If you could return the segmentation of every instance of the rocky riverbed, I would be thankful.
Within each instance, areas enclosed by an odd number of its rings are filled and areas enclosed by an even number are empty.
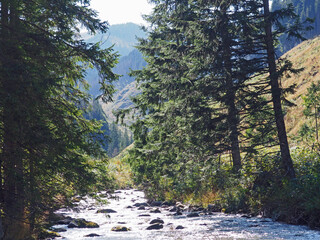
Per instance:
[[[78,202],[78,206],[72,210],[68,209],[61,209],[56,213],[66,217],[51,228],[58,231],[62,239],[71,240],[80,240],[85,239],[104,240],[108,239],[117,240],[149,240],[172,239],[176,240],[215,239],[219,240],[246,239],[299,239],[303,240],[308,239],[313,240],[320,239],[320,232],[311,230],[304,226],[295,226],[272,221],[271,219],[238,215],[225,214],[218,212],[213,212],[212,209],[191,208],[178,203],[174,205],[164,202],[157,202],[147,203],[143,192],[136,190],[119,190],[112,194],[101,193],[102,199],[109,202],[106,204],[98,204],[94,199],[87,197]]]

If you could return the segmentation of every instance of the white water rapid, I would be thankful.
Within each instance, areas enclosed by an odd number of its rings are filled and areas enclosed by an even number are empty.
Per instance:
[[[88,198],[80,201],[78,211],[62,209],[57,212],[73,218],[81,218],[98,223],[100,228],[67,228],[67,225],[55,225],[54,228],[64,228],[68,231],[60,233],[63,239],[70,240],[110,240],[174,240],[196,240],[200,239],[211,240],[233,240],[262,239],[266,240],[283,239],[306,240],[316,240],[320,239],[320,232],[311,230],[304,226],[295,226],[272,221],[271,219],[261,218],[245,218],[240,215],[235,215],[219,213],[213,213],[213,215],[205,215],[197,217],[186,217],[186,212],[179,216],[173,216],[173,212],[169,212],[169,208],[165,208],[159,207],[160,213],[151,213],[150,211],[156,209],[157,207],[145,207],[145,210],[138,210],[138,207],[132,207],[136,203],[147,203],[143,192],[135,190],[120,190],[112,194],[115,198],[109,198],[107,205],[100,206],[96,204],[95,200]],[[150,225],[150,221],[157,218],[164,220],[163,228],[159,230],[145,230]],[[121,225],[131,228],[131,231],[123,232],[117,232],[111,231],[112,227]],[[111,209],[116,211],[116,213],[97,213],[98,209]],[[83,237],[93,233],[101,236],[91,237]],[[180,225],[183,229],[175,229]],[[142,215],[151,215],[149,216],[140,216]]]

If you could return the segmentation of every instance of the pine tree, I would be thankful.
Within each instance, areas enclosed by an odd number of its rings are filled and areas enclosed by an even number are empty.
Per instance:
[[[52,211],[55,201],[55,197],[59,194],[68,198],[73,191],[84,192],[89,190],[96,178],[95,172],[92,165],[88,163],[88,156],[102,156],[100,145],[92,137],[95,132],[99,132],[101,125],[92,120],[86,120],[83,116],[89,102],[89,96],[79,89],[86,89],[88,84],[84,81],[86,64],[93,65],[100,71],[101,83],[104,93],[103,99],[108,101],[113,91],[113,87],[107,84],[107,79],[113,81],[116,77],[111,70],[115,63],[116,55],[112,53],[112,49],[101,50],[98,44],[87,44],[77,36],[80,30],[78,26],[82,25],[92,33],[99,31],[105,32],[108,25],[97,20],[95,12],[88,8],[89,1],[40,1],[2,0],[1,4],[0,39],[0,78],[1,150],[0,155],[2,171],[1,205],[5,234],[4,239],[24,239],[37,225],[37,221],[45,209]]]

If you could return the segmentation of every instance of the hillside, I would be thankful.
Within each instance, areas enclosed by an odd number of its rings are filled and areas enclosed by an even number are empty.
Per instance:
[[[283,57],[285,57],[292,61],[294,68],[304,68],[302,72],[296,75],[292,75],[291,77],[286,77],[282,79],[282,83],[283,87],[287,87],[293,84],[296,84],[296,90],[294,94],[287,96],[287,99],[295,103],[297,106],[292,107],[287,110],[286,119],[287,128],[289,137],[295,136],[299,130],[301,126],[306,120],[303,114],[303,101],[301,97],[305,95],[312,82],[320,81],[320,36],[311,40],[308,40],[303,42],[285,54]]]

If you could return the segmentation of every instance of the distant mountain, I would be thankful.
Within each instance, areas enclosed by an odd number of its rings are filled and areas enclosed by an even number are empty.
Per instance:
[[[116,89],[121,90],[128,84],[135,80],[128,75],[130,69],[141,69],[145,65],[145,61],[144,61],[140,52],[133,47],[137,44],[137,37],[145,37],[145,33],[140,29],[140,26],[132,23],[128,23],[126,24],[112,25],[106,35],[98,34],[94,36],[84,36],[87,42],[104,42],[103,47],[111,47],[114,43],[114,50],[119,52],[121,56],[117,65],[114,69],[114,72],[120,75],[124,75],[118,81],[114,83]],[[97,71],[94,69],[88,69],[86,79],[88,81],[91,87],[89,93],[93,96],[97,96],[100,92],[99,77]]]
[[[115,73],[124,75],[114,84],[118,91],[115,94],[113,98],[113,102],[106,104],[102,104],[102,108],[109,119],[114,121],[115,118],[112,112],[114,110],[129,108],[132,104],[131,97],[136,96],[139,92],[136,87],[136,83],[134,78],[128,75],[130,71],[130,69],[134,70],[138,70],[143,68],[147,64],[142,57],[142,54],[137,50],[133,50],[129,55],[121,58],[119,63],[114,70]]]
[[[137,50],[135,49],[128,55],[120,58],[119,62],[115,68],[113,69],[116,74],[122,75],[119,79],[118,81],[114,82],[115,88],[119,91],[120,91],[128,85],[134,81],[134,78],[129,76],[130,69],[135,70],[142,69],[146,64],[146,63],[143,58],[141,53]],[[91,87],[89,92],[92,96],[96,96],[100,94],[99,93],[100,86],[98,81],[99,77],[97,71],[94,69],[90,69],[87,71],[87,75],[86,79],[89,83]]]
[[[129,76],[130,70],[138,70],[143,68],[146,64],[140,52],[133,47],[137,44],[137,37],[146,37],[145,33],[140,28],[138,25],[131,23],[127,23],[129,24],[111,25],[107,35],[87,36],[86,41],[89,42],[99,42],[97,41],[105,42],[102,46],[108,47],[114,44],[114,49],[122,54],[117,65],[113,70],[116,74],[123,75],[114,84],[117,91],[113,97],[113,102],[107,104],[101,103],[102,108],[107,117],[108,122],[114,122],[115,118],[111,111],[130,107],[132,104],[131,97],[138,94],[133,77]],[[89,83],[91,87],[89,92],[93,97],[99,95],[99,77],[95,69],[89,69],[87,73],[86,79]]]
[[[125,24],[111,25],[107,33],[105,34],[98,34],[94,36],[84,34],[83,37],[87,42],[97,43],[95,42],[102,42],[103,44],[102,46],[106,48],[114,45],[114,50],[118,52],[121,56],[125,56],[129,54],[134,48],[137,43],[137,38],[144,38],[146,35],[144,31],[142,31],[140,26],[136,24],[132,23],[127,23]]]
[[[119,81],[115,82],[115,85],[116,89],[121,90],[127,86],[127,85],[132,83],[135,79],[132,77],[128,75],[131,69],[132,70],[139,70],[146,66],[146,62],[145,62],[141,53],[136,49],[135,49],[131,52],[130,52],[128,56],[125,56],[121,58],[118,65],[114,68],[114,72],[117,74],[123,75],[124,76],[120,77]]]
[[[307,39],[311,39],[319,35],[320,35],[320,0],[272,0],[272,11],[277,10],[287,6],[287,4],[293,4],[295,11],[300,17],[303,22],[308,18],[314,19],[314,23],[310,25],[313,26],[313,29],[305,33],[304,36]],[[301,40],[295,39],[288,40],[286,35],[280,36],[280,41],[281,45],[279,51],[281,54],[285,53],[297,45],[301,42]],[[290,20],[286,19],[283,21],[287,21],[287,23],[290,23]]]

